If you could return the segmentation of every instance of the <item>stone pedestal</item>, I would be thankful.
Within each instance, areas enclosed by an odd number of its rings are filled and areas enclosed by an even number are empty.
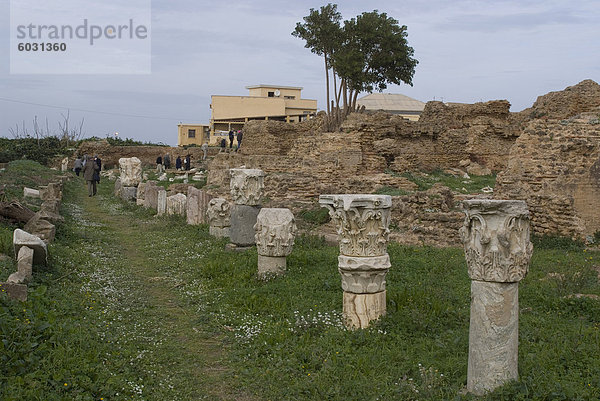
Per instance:
[[[209,203],[212,197],[204,191],[192,186],[188,187],[187,200],[187,208],[186,212],[187,224],[194,225],[203,224],[207,222],[207,216],[206,214]]]
[[[185,194],[181,193],[167,197],[167,202],[166,213],[169,215],[174,215],[185,216],[186,208],[187,198]]]
[[[254,228],[255,232],[255,242],[257,247],[258,257],[258,277],[264,279],[274,275],[279,275],[284,273],[286,269],[286,257],[292,252],[296,230],[295,220],[291,210],[284,208],[262,208],[258,214]]]
[[[166,213],[167,201],[167,193],[165,189],[161,188],[158,190],[157,197],[157,213],[159,216],[164,214]]]
[[[137,186],[142,180],[142,167],[140,159],[136,157],[129,158],[119,158],[120,175],[120,179],[123,186]]]
[[[528,208],[524,201],[493,200],[472,200],[462,202],[466,216],[464,226],[459,230],[464,246],[469,275],[472,280],[471,291],[471,307],[469,341],[469,356],[467,378],[467,391],[478,395],[482,395],[518,377],[518,282],[526,276],[533,248],[529,238],[530,233]]]
[[[157,210],[158,200],[158,192],[160,188],[156,186],[155,182],[150,182],[150,181],[146,183],[144,194],[144,207],[152,209]]]
[[[122,186],[120,190],[120,198],[126,201],[136,201],[137,187],[133,186]]]
[[[370,322],[386,314],[386,302],[385,277],[391,265],[387,251],[391,204],[391,197],[386,195],[370,195],[354,194],[352,195],[321,195],[318,201],[321,205],[328,208],[330,216],[336,225],[340,243],[340,255],[338,259],[338,269],[342,278],[342,287],[344,291],[343,304],[343,313],[346,326],[350,328],[367,328]]]
[[[39,190],[26,187],[24,187],[23,194],[24,197],[39,198],[40,198],[40,194]]]
[[[207,217],[209,224],[209,233],[216,237],[229,237],[230,233],[230,204],[224,198],[215,198],[210,200],[207,210]]]
[[[264,183],[264,171],[257,169],[230,169],[230,191],[234,204],[231,210],[231,220],[230,235],[231,243],[239,247],[245,247],[254,245],[255,241],[254,236],[254,227],[260,208],[263,193]]]
[[[231,215],[230,238],[232,243],[238,246],[251,246],[255,244],[255,235],[254,226],[257,220],[257,217],[260,211],[260,206],[254,206],[234,204],[231,208]]]
[[[27,223],[24,227],[25,231],[38,237],[44,241],[47,244],[53,241],[55,237],[56,231],[55,225],[48,221],[41,218],[40,214],[36,213]]]
[[[17,259],[19,258],[20,250],[23,247],[31,248],[34,252],[33,259],[33,264],[47,266],[47,254],[48,256],[47,245],[40,238],[25,231],[20,229],[16,229],[13,234],[13,243],[15,255]]]

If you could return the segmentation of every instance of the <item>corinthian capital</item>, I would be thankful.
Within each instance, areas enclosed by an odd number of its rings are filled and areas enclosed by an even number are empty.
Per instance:
[[[381,256],[386,254],[389,233],[390,213],[392,203],[390,195],[372,195],[354,194],[352,195],[320,195],[319,200],[320,205],[327,208],[330,216],[336,225],[340,241],[340,254],[348,256]]]
[[[231,215],[229,202],[222,198],[215,198],[210,200],[207,210],[207,216],[210,226],[215,227],[230,227],[230,215]]]
[[[259,169],[248,169],[236,168],[234,169],[230,169],[230,190],[232,198],[235,204],[241,205],[256,206],[261,204],[263,194],[264,182],[264,172]]]
[[[460,235],[465,249],[465,253],[470,278],[473,280],[493,282],[518,282],[526,276],[533,248],[529,238],[530,234],[529,212],[525,201],[511,200],[485,200],[469,200],[463,202],[465,217],[464,225],[460,230]]]
[[[255,238],[258,255],[279,257],[289,255],[293,247],[296,230],[295,220],[291,210],[284,208],[262,208],[257,217],[257,222],[254,227],[256,233]]]

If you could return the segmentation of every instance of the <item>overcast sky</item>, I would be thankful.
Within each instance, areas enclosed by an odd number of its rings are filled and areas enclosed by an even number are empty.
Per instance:
[[[246,85],[271,84],[303,87],[303,98],[317,99],[319,110],[325,106],[323,60],[304,48],[304,41],[290,35],[296,24],[312,9],[325,5],[325,1],[252,1],[152,0],[152,74],[126,75],[11,75],[9,66],[10,0],[0,0],[0,98],[13,101],[0,100],[0,136],[11,137],[8,128],[23,121],[31,127],[33,117],[48,118],[52,128],[69,107],[72,124],[85,117],[85,135],[104,137],[119,131],[120,137],[177,145],[177,123],[208,123],[210,116],[210,98],[212,94],[247,95]],[[506,98],[512,105],[511,111],[518,111],[531,106],[537,96],[573,85],[585,79],[600,80],[600,2],[596,0],[512,0],[476,1],[456,0],[338,1],[338,8],[345,20],[376,8],[408,26],[408,39],[418,62],[412,86],[389,86],[386,93],[401,93],[422,101],[437,100],[468,103]],[[83,0],[54,0],[59,4]],[[90,110],[115,114],[94,113],[75,109]],[[64,108],[53,108],[40,105],[50,105]]]

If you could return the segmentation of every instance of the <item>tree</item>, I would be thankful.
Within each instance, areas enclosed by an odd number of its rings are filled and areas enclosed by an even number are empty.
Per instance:
[[[407,44],[407,27],[399,25],[397,20],[377,11],[363,13],[355,18],[346,21],[340,26],[341,15],[337,10],[337,4],[328,4],[319,10],[311,9],[309,15],[304,18],[304,23],[298,23],[292,35],[306,40],[305,48],[310,48],[313,53],[324,56],[326,76],[327,100],[327,118],[325,126],[329,131],[339,126],[347,114],[356,110],[357,96],[362,92],[382,91],[390,84],[406,83],[412,86],[412,79],[418,61],[413,58],[415,50]],[[332,73],[335,106],[330,106],[330,69]]]
[[[407,27],[399,25],[397,20],[388,17],[386,13],[380,13],[376,9],[372,12],[365,12],[356,17],[344,22],[344,31],[343,41],[334,56],[333,64],[342,80],[344,107],[344,114],[356,110],[356,100],[359,93],[364,92],[382,91],[387,88],[387,84],[398,84],[405,83],[412,86],[412,80],[418,61],[413,58],[414,52],[413,48],[408,45],[407,36]]]
[[[327,98],[327,110],[330,114],[330,94],[329,71],[331,67],[330,60],[337,46],[339,45],[342,32],[340,24],[341,19],[341,15],[337,10],[337,5],[329,3],[318,10],[311,8],[308,16],[304,17],[304,23],[297,23],[292,35],[300,38],[306,41],[305,47],[311,49],[312,52],[324,58],[326,76]],[[334,72],[334,84],[336,78]]]

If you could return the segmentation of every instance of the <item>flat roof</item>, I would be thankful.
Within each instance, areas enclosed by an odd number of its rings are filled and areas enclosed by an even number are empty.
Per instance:
[[[304,88],[302,87],[284,86],[272,85],[262,84],[258,84],[260,85],[256,85],[246,86],[246,89],[266,88],[279,89],[284,89],[301,90]]]

